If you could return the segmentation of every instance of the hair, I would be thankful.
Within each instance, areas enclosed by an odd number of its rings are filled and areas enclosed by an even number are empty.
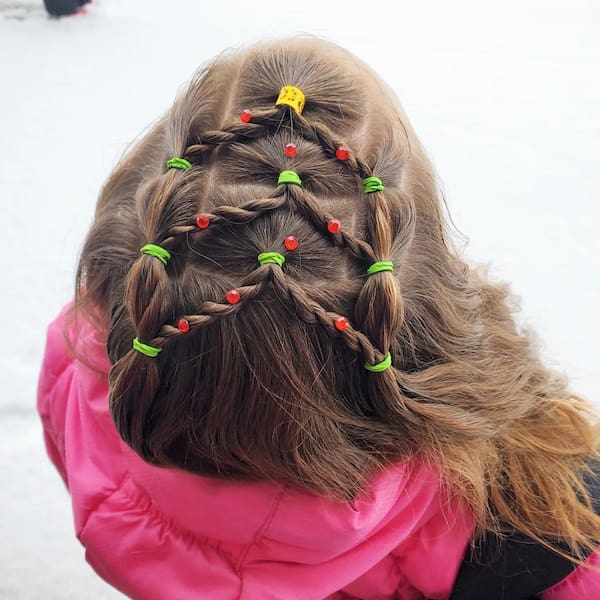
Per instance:
[[[104,335],[111,364],[109,405],[118,433],[133,450],[150,463],[222,478],[275,481],[343,501],[354,498],[380,468],[399,460],[437,465],[444,487],[472,510],[479,532],[517,530],[555,549],[565,543],[577,559],[597,541],[600,524],[584,482],[599,454],[598,418],[589,404],[569,391],[565,379],[543,365],[531,337],[517,326],[508,286],[491,282],[481,270],[467,265],[453,246],[434,171],[394,95],[366,65],[338,46],[316,39],[295,38],[261,43],[220,55],[193,78],[171,108],[125,156],[104,185],[78,267],[76,311],[91,315]],[[297,85],[307,97],[303,114],[275,101],[282,85]],[[139,249],[151,242],[172,254],[167,265]],[[131,348],[134,337],[163,350],[153,359]],[[277,184],[278,174],[285,169],[298,172],[303,185]],[[258,264],[258,253],[281,252],[286,264]],[[379,177],[386,188],[365,195],[362,179]],[[392,260],[395,270],[366,275],[369,265]],[[165,168],[170,157],[184,158],[193,165],[187,170]],[[377,373],[363,367],[381,362],[390,351],[393,366]],[[201,230],[194,222],[199,213],[208,216],[211,225]],[[297,251],[284,248],[287,235],[299,239]],[[288,158],[283,151],[287,143],[297,144],[297,155]],[[239,303],[225,301],[229,289],[239,290]],[[347,161],[335,158],[339,145],[349,149]],[[338,331],[336,320],[346,315],[352,325]],[[343,225],[337,234],[327,229],[333,217]],[[176,325],[182,317],[191,325],[185,334]],[[251,109],[250,123],[241,122],[239,113]]]

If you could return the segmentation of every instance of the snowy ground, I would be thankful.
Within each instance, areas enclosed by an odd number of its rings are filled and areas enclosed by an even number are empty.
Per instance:
[[[571,374],[573,389],[597,402],[600,398],[599,344],[600,322],[600,37],[600,4],[594,0],[569,2],[509,0],[499,3],[378,1],[358,2],[222,2],[135,0],[99,0],[84,16],[50,21],[40,2],[0,2],[0,182],[3,278],[0,312],[6,319],[0,353],[0,464],[3,480],[0,489],[0,597],[11,599],[105,599],[122,597],[100,581],[84,562],[82,550],[73,537],[68,495],[45,457],[34,407],[36,382],[46,325],[72,293],[74,267],[100,185],[128,143],[169,106],[178,89],[200,64],[226,47],[294,33],[313,33],[340,43],[366,60],[394,87],[431,156],[445,188],[448,204],[458,229],[470,240],[465,250],[472,261],[492,263],[493,276],[509,280],[523,300],[523,318],[538,330],[548,363]]]

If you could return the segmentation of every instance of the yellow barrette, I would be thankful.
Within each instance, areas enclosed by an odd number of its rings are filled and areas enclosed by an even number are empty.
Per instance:
[[[275,105],[279,105],[283,104],[291,106],[298,114],[302,114],[306,99],[304,94],[299,88],[292,86],[286,86],[282,87]]]

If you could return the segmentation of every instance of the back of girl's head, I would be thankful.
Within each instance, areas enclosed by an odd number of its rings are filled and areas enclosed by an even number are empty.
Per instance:
[[[414,233],[416,208],[409,178],[411,141],[389,96],[374,76],[343,50],[323,42],[301,39],[267,44],[221,56],[192,81],[170,112],[116,170],[100,198],[97,217],[82,259],[86,290],[109,317],[108,351],[113,364],[111,406],[121,436],[148,461],[226,475],[267,476],[346,493],[360,482],[370,457],[364,450],[378,445],[380,413],[370,398],[383,374],[369,374],[363,363],[380,363],[398,335],[404,309],[399,278]],[[307,96],[301,116],[289,105],[275,105],[281,87],[294,84]],[[414,357],[408,348],[393,353],[394,364],[413,369],[433,357],[427,348]],[[431,247],[441,243],[439,216],[426,206]],[[164,247],[172,255],[166,266],[154,256],[139,253],[148,242]],[[384,181],[385,191],[366,195],[361,181],[372,173]],[[132,338],[163,348],[155,359],[132,349]],[[397,271],[366,276],[369,265],[379,261],[394,261]],[[260,265],[257,257],[266,251],[282,254],[286,263]],[[297,172],[302,186],[277,183],[281,170]],[[176,155],[194,165],[188,170],[166,169],[166,161]],[[418,180],[425,201],[429,200],[431,181]],[[335,328],[338,317],[347,317],[351,324],[344,332]],[[239,303],[227,302],[228,290],[240,291]],[[203,230],[194,221],[199,213],[210,220]],[[295,237],[299,247],[288,251],[284,240]],[[176,325],[184,317],[191,327],[183,334]],[[253,113],[247,124],[238,117],[245,108]],[[334,218],[341,225],[339,234],[328,231]],[[349,158],[335,156],[339,146],[348,149]],[[295,156],[285,155],[286,144],[295,144]]]
[[[389,461],[410,457],[437,462],[447,482],[461,489],[482,524],[497,516],[522,526],[548,521],[547,504],[539,503],[540,517],[521,480],[494,499],[494,483],[530,471],[540,449],[528,429],[538,417],[563,439],[545,461],[571,461],[552,475],[556,485],[570,484],[576,505],[582,464],[597,446],[597,439],[563,384],[541,366],[526,337],[517,332],[505,300],[506,290],[483,281],[454,254],[445,233],[433,172],[402,111],[384,84],[362,63],[337,46],[308,38],[261,44],[219,56],[189,84],[170,110],[117,167],[103,189],[79,268],[80,303],[104,320],[111,363],[110,406],[117,429],[125,441],[148,462],[231,478],[270,479],[340,498],[354,497],[372,472]],[[277,103],[283,86],[297,87],[307,98],[303,111],[296,103]],[[565,418],[548,418],[548,403]],[[528,503],[527,519],[513,502]],[[586,540],[569,530],[574,545]],[[566,532],[554,523],[547,530]]]

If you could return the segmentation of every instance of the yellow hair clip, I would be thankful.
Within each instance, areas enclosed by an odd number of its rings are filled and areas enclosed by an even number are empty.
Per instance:
[[[291,106],[298,114],[302,114],[303,109],[305,105],[305,96],[299,88],[292,86],[286,86],[282,87],[275,105],[279,105],[283,104]]]

